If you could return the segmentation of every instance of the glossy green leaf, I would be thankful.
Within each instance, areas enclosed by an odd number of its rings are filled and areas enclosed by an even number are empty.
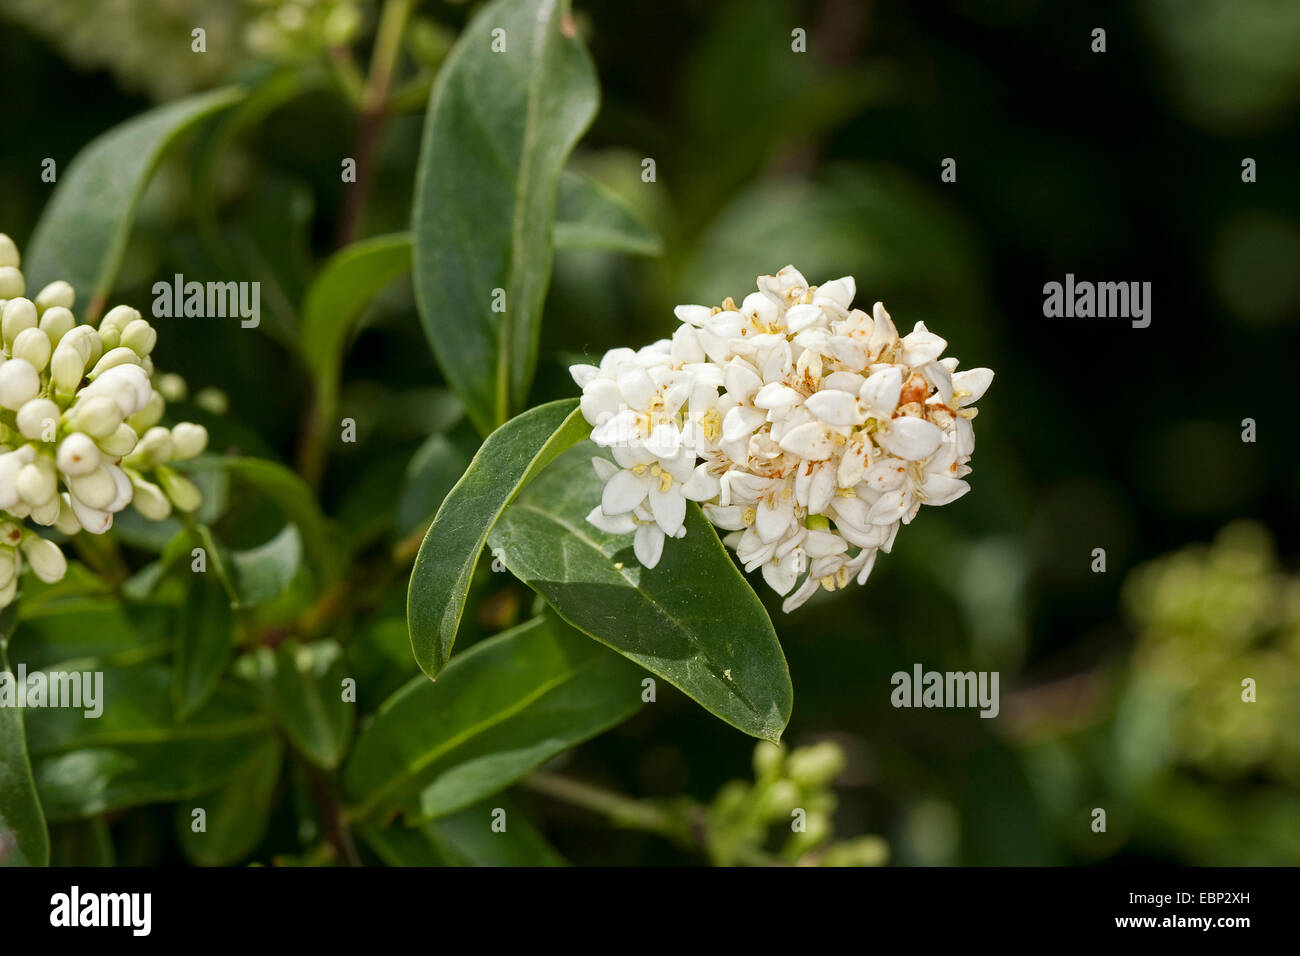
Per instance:
[[[491,529],[507,505],[528,481],[565,449],[581,439],[590,430],[577,407],[577,399],[556,401],[527,411],[489,435],[459,481],[445,497],[423,541],[409,583],[407,616],[415,658],[427,675],[436,678],[449,659],[460,624],[472,575]]]
[[[566,169],[560,179],[555,222],[553,232],[557,249],[614,251],[640,255],[658,255],[662,253],[662,238],[636,212],[614,193],[585,176]]]
[[[236,673],[257,685],[269,711],[297,749],[314,764],[329,769],[336,767],[347,749],[353,727],[355,703],[343,699],[343,682],[349,675],[345,666],[342,648],[334,641],[322,641],[303,645],[288,641],[273,650],[263,647],[239,660]]]
[[[436,683],[418,675],[384,703],[371,724],[362,731],[345,768],[345,784],[356,818],[380,818],[402,808],[409,819],[431,819],[455,812],[507,786],[548,759],[630,717],[641,704],[640,670],[548,615],[481,642],[452,661]]]
[[[56,278],[71,282],[84,309],[83,317],[93,322],[102,312],[123,255],[137,204],[155,168],[170,146],[196,123],[237,102],[243,92],[224,88],[170,102],[126,122],[100,136],[79,153],[59,179],[58,185],[36,228],[23,263],[32,294]]]
[[[264,741],[272,727],[249,696],[220,687],[202,709],[185,721],[175,717],[170,698],[171,671],[160,663],[103,670],[99,695],[103,713],[96,719],[86,719],[82,708],[46,708],[28,711],[28,737],[34,776],[47,816],[51,821],[83,818],[129,806],[180,800],[217,789],[247,760],[251,750]]]
[[[595,115],[599,94],[593,66],[580,41],[561,30],[567,4],[554,0],[494,0],[464,30],[438,76],[430,98],[418,168],[413,212],[415,293],[424,328],[445,375],[482,434],[502,424],[523,407],[534,372],[541,314],[553,256],[553,226],[559,177],[565,159]],[[505,30],[506,52],[492,52],[493,30]]]
[[[356,321],[373,298],[391,282],[408,272],[411,266],[411,237],[405,233],[362,240],[342,249],[326,262],[308,290],[302,314],[299,338],[304,357],[316,387],[317,427],[333,427],[340,371],[345,350]]]
[[[234,620],[227,591],[209,574],[193,574],[186,603],[179,616],[174,659],[171,698],[178,717],[185,718],[200,708],[214,692],[231,657],[234,644]]]
[[[17,693],[16,676],[11,670],[8,657],[8,642],[17,621],[17,606],[12,603],[0,611],[0,867],[12,865],[47,865],[50,858],[50,844],[46,821],[33,777],[22,710],[7,695]]]
[[[601,450],[588,441],[563,455],[532,482],[500,518],[488,542],[512,572],[530,585],[568,622],[673,684],[721,719],[754,737],[778,740],[791,714],[792,690],[787,664],[765,609],[695,504],[688,507],[685,538],[666,541],[661,561],[652,571],[641,566],[633,553],[631,535],[607,535],[584,520],[601,499],[601,485],[589,460]]]
[[[197,865],[214,866],[234,863],[248,856],[265,835],[271,808],[271,800],[280,776],[284,750],[277,739],[269,738],[257,746],[248,760],[217,790],[177,805],[177,831],[181,848],[187,858]],[[195,831],[195,809],[203,809],[203,830]]]

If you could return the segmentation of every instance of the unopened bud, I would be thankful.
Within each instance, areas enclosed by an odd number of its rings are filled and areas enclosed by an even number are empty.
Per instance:
[[[22,550],[33,571],[42,582],[54,583],[62,579],[67,569],[66,560],[60,548],[53,542],[34,534],[28,534],[22,542]]]
[[[136,319],[126,326],[121,335],[120,345],[130,349],[141,358],[146,357],[152,352],[157,340],[157,333],[145,319]]]
[[[47,334],[53,346],[57,346],[63,337],[76,326],[76,319],[70,309],[57,305],[46,309],[40,316],[39,328]]]
[[[207,446],[209,436],[205,427],[196,423],[183,422],[178,424],[171,429],[172,444],[172,459],[181,460],[192,458],[203,452]]]
[[[23,296],[25,290],[25,280],[22,273],[16,268],[11,266],[0,266],[0,299],[12,299]]]
[[[55,306],[70,310],[73,306],[75,301],[75,291],[71,284],[62,280],[56,280],[45,286],[37,295],[34,300],[38,310],[43,315],[44,311]]]
[[[138,512],[146,518],[153,521],[162,521],[170,515],[172,508],[171,502],[158,486],[133,473],[131,480],[134,491],[132,503]]]
[[[0,298],[8,298],[4,305],[0,320],[0,332],[6,345],[11,344],[23,330],[38,326],[38,317],[35,304],[23,297],[7,297],[0,295]]]
[[[71,419],[74,427],[96,439],[103,439],[112,435],[123,422],[123,417],[119,404],[112,398],[101,393],[78,399],[71,412]]]
[[[15,411],[37,396],[40,390],[40,376],[30,362],[20,358],[13,358],[0,365],[0,405]]]
[[[20,255],[16,245],[10,237],[6,234],[0,232],[0,267],[18,268],[21,264]]]
[[[100,439],[97,443],[98,447],[108,456],[114,458],[120,458],[129,454],[135,447],[138,441],[138,435],[129,424],[121,422],[110,436]]]
[[[188,479],[169,468],[158,468],[158,475],[163,491],[176,507],[182,511],[191,512],[197,509],[201,503],[201,494],[198,488]]]
[[[16,419],[19,430],[26,438],[36,441],[45,441],[52,440],[60,418],[60,410],[54,402],[47,398],[36,398],[24,404],[17,412]]]
[[[12,345],[11,353],[13,357],[25,359],[39,372],[45,369],[51,357],[52,347],[49,337],[38,326],[24,330],[17,336]]]
[[[74,432],[63,439],[59,444],[57,452],[57,464],[60,471],[69,476],[86,475],[98,468],[102,460],[102,455],[89,435],[81,432]]]

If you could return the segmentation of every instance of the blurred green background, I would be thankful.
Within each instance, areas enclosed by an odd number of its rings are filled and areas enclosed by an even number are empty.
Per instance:
[[[601,75],[604,103],[575,163],[632,202],[665,236],[658,260],[568,251],[556,258],[535,400],[575,394],[565,369],[574,358],[669,335],[674,304],[744,296],[757,276],[792,262],[814,282],[854,274],[860,307],[883,299],[901,329],[923,319],[964,363],[998,373],[980,412],[971,494],[953,507],[924,511],[863,587],[820,597],[787,618],[770,602],[796,687],[790,742],[835,739],[850,755],[838,788],[837,834],[882,834],[896,864],[1300,863],[1300,577],[1296,576],[1298,454],[1286,402],[1296,378],[1300,311],[1300,4],[1265,0],[1064,4],[1035,0],[918,4],[832,0],[708,3],[582,0],[574,13]],[[52,188],[39,179],[46,156],[64,166],[93,136],[158,101],[267,69],[249,28],[266,2],[0,0],[0,75],[6,132],[0,139],[0,228],[24,243]],[[133,236],[117,298],[146,310],[152,281],[173,272],[263,281],[263,311],[291,311],[317,263],[332,250],[345,194],[338,163],[352,151],[354,117],[329,87],[304,81],[304,93],[276,108],[220,167],[219,228],[232,258],[210,255],[190,195],[190,156],[160,170]],[[364,438],[332,458],[324,484],[331,513],[358,516],[391,495],[413,453],[446,420],[433,388],[441,383],[404,284],[388,291],[348,359],[343,406]],[[748,776],[753,744],[665,686],[658,706],[572,754],[562,769],[635,796],[712,795],[729,779]],[[305,388],[272,335],[227,336],[202,323],[160,319],[159,365],[229,394],[230,415],[210,422],[217,445],[292,460]],[[647,864],[691,862],[655,837],[600,829],[589,815],[524,794],[553,843],[574,863]],[[387,123],[359,236],[406,229],[422,114],[420,103]],[[1000,671],[1002,714],[891,708],[889,675],[919,662],[928,669]],[[1042,286],[1069,273],[1081,279],[1153,283],[1153,324],[1042,317]],[[413,674],[397,588],[355,642],[387,651],[361,685],[382,694]],[[436,63],[474,5],[423,2],[411,56]],[[137,815],[113,823],[122,862],[170,861],[176,852]],[[527,594],[494,578],[485,633],[525,612]],[[320,50],[288,46],[302,74],[311,77]],[[207,29],[209,53],[189,53],[189,30]],[[1244,677],[1258,681],[1258,703],[1240,701]],[[957,182],[940,181],[941,161],[956,159]],[[1258,162],[1258,182],[1242,182],[1243,158]],[[791,52],[793,29],[806,30],[807,53]],[[1093,808],[1106,809],[1107,832],[1092,831]],[[1096,27],[1106,29],[1106,53],[1090,51]],[[1092,572],[1094,548],[1106,549],[1106,573]],[[1244,418],[1256,421],[1258,441],[1241,441]],[[364,38],[376,6],[360,2]],[[643,159],[655,160],[655,182],[642,181]]]

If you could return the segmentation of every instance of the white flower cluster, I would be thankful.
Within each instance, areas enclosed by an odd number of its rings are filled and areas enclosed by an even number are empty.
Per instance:
[[[17,248],[9,237],[0,232],[0,574],[0,608],[12,603],[24,563],[44,582],[59,581],[67,569],[60,546],[23,525],[25,520],[71,535],[83,530],[99,535],[111,528],[114,514],[131,505],[149,520],[164,520],[174,507],[191,512],[201,503],[198,488],[166,464],[199,455],[209,438],[203,426],[184,422],[170,429],[159,425],[165,409],[164,397],[152,386],[153,364],[149,357],[158,336],[137,310],[121,305],[106,313],[97,328],[78,323],[73,313],[74,290],[67,282],[54,281],[29,300]]]
[[[652,569],[661,557],[665,537],[683,537],[686,500],[697,501],[749,572],[759,568],[768,584],[783,596],[786,612],[800,606],[820,588],[834,590],[867,579],[879,551],[889,552],[899,527],[915,518],[921,505],[946,505],[967,492],[976,402],[990,385],[994,373],[982,368],[957,372],[957,359],[941,357],[948,343],[920,324],[901,337],[880,302],[871,315],[850,307],[856,291],[852,276],[812,287],[792,265],[760,279],[738,307],[729,297],[720,308],[684,304],[674,310],[682,323],[672,337],[636,351],[624,347],[607,352],[598,365],[575,365],[569,371],[582,390],[581,409],[597,444],[610,449],[616,464],[599,457],[592,462],[604,485],[601,503],[587,516],[590,523],[610,533],[635,533],[634,550],[640,563]]]

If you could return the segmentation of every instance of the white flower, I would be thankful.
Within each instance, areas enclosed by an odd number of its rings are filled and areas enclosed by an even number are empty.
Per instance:
[[[142,515],[154,521],[167,517],[173,506],[189,512],[199,505],[200,495],[192,481],[164,466],[170,461],[199,455],[207,445],[207,430],[185,422],[169,429],[159,425],[166,403],[151,383],[156,332],[137,310],[121,305],[107,312],[97,328],[75,322],[73,286],[59,280],[48,285],[32,300],[23,297],[26,288],[17,247],[7,236],[0,234],[0,360],[0,406],[13,415],[0,423],[0,608],[9,604],[17,593],[19,573],[26,567],[47,584],[62,579],[67,563],[58,545],[23,526],[25,520],[70,535],[83,531],[99,534],[111,528],[114,515],[134,502]],[[144,475],[153,471],[157,484]]]
[[[647,569],[658,565],[666,537],[682,537],[687,501],[697,501],[747,571],[759,571],[789,612],[818,592],[866,581],[880,552],[889,552],[899,528],[914,519],[921,506],[948,504],[965,494],[974,442],[972,406],[988,388],[994,374],[985,368],[958,373],[956,359],[942,357],[947,342],[920,323],[902,338],[881,302],[868,313],[851,307],[857,283],[847,276],[814,287],[791,265],[774,275],[758,277],[756,290],[737,304],[729,297],[717,308],[685,304],[674,309],[681,324],[672,337],[639,350],[611,349],[597,365],[574,365],[570,372],[583,391],[581,409],[593,428],[593,441],[610,449],[616,461],[593,460],[603,486],[601,501],[587,519],[610,534],[634,534],[634,553]]]

